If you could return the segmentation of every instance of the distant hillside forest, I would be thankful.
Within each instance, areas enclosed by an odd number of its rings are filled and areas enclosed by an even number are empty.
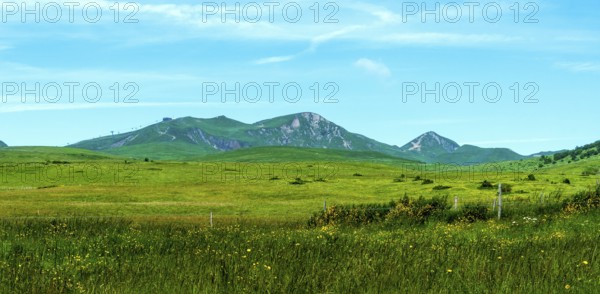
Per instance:
[[[583,159],[588,158],[592,156],[600,154],[600,141],[596,141],[596,142],[582,146],[583,147],[578,147],[573,150],[566,151],[555,153],[552,158],[556,161],[566,158],[570,156],[572,161],[576,161],[579,159]]]

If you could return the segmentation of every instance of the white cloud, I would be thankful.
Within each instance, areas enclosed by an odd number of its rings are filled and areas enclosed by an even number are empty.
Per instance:
[[[299,1],[300,5],[307,11],[299,23],[290,23],[283,20],[279,10],[275,11],[275,21],[270,21],[265,6],[260,21],[252,23],[243,19],[239,22],[235,22],[232,16],[228,16],[227,21],[222,21],[220,13],[206,15],[208,2],[183,4],[177,3],[151,4],[141,3],[135,4],[139,9],[134,18],[140,21],[135,24],[118,24],[118,29],[105,31],[110,33],[110,39],[123,46],[140,45],[156,43],[169,43],[183,40],[206,39],[265,41],[270,40],[308,43],[308,52],[315,51],[320,44],[342,39],[369,44],[376,42],[387,47],[408,44],[445,46],[450,45],[477,46],[483,43],[492,43],[522,41],[526,38],[514,36],[512,31],[499,34],[478,34],[471,30],[467,31],[453,28],[452,33],[416,31],[416,27],[404,25],[396,8],[376,5],[362,1],[348,1],[334,16],[340,23],[315,23],[309,9],[313,5],[313,1]],[[88,25],[77,18],[76,24],[83,24],[85,30],[73,29],[67,33],[61,32],[63,37],[107,40],[103,34],[89,34]],[[109,11],[113,3],[106,0],[94,0]],[[38,33],[48,34],[46,28],[37,32],[27,32],[27,38],[33,38]],[[109,23],[113,19],[111,15],[102,18],[106,25],[114,25]],[[16,30],[11,34],[17,38],[23,38],[23,32]],[[281,62],[280,59],[265,59],[264,63]],[[123,1],[122,6],[124,15],[131,11],[131,6],[126,10]],[[84,0],[84,4],[93,0]],[[5,37],[7,32],[2,32]]]
[[[484,146],[496,145],[505,144],[530,143],[539,143],[548,142],[567,141],[577,139],[570,137],[558,137],[554,138],[541,138],[519,139],[509,139],[499,140],[477,141],[473,141],[465,143],[466,144]]]
[[[600,72],[600,63],[592,62],[567,62],[565,63],[557,63],[556,66],[557,66],[564,69],[575,72]]]
[[[0,113],[14,113],[19,112],[42,111],[76,110],[93,109],[103,109],[126,108],[155,107],[161,108],[162,107],[195,107],[218,106],[223,103],[184,102],[150,102],[148,103],[57,103],[53,104],[47,103],[34,103],[30,104],[20,103],[4,104],[0,109]]]
[[[409,44],[424,44],[447,45],[475,45],[483,43],[503,43],[516,41],[520,38],[503,35],[491,34],[460,34],[448,33],[426,32],[419,32],[415,33],[400,33],[390,34],[375,38],[379,41]]]
[[[350,35],[350,33],[354,32],[360,29],[364,28],[364,26],[358,25],[354,25],[330,32],[325,33],[317,35],[311,38],[311,44],[307,51],[314,51],[320,44],[340,38],[346,36]]]
[[[353,10],[366,12],[378,18],[380,22],[384,24],[393,23],[397,23],[402,20],[400,15],[384,7],[376,5],[370,3],[360,2],[352,2],[348,1],[344,6],[348,8]]]
[[[391,76],[391,72],[389,68],[384,64],[379,62],[374,61],[370,59],[364,58],[362,58],[357,60],[354,64],[355,66],[364,70],[368,73],[371,74],[381,77],[387,77]]]
[[[260,65],[265,64],[277,63],[289,61],[295,58],[295,55],[290,55],[286,56],[276,56],[258,59],[259,60],[254,61],[254,64]]]
[[[439,125],[458,124],[471,123],[475,121],[471,119],[424,119],[422,120],[406,120],[395,122],[396,123],[400,125],[422,126],[433,125]]]

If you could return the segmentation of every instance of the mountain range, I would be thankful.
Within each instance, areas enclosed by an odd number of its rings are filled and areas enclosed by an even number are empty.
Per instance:
[[[249,124],[222,116],[207,119],[190,117],[174,119],[166,118],[161,122],[127,133],[112,135],[83,141],[69,146],[119,155],[123,155],[141,158],[146,157],[157,159],[188,159],[235,150],[254,147],[277,146],[338,149],[343,150],[377,152],[396,157],[427,162],[439,162],[463,164],[522,159],[526,157],[504,148],[482,148],[470,145],[461,146],[454,141],[431,132],[423,134],[401,147],[383,143],[359,134],[353,133],[315,113],[305,112],[272,118]]]
[[[0,148],[3,147],[7,147],[8,145],[4,143],[4,142],[0,140]]]

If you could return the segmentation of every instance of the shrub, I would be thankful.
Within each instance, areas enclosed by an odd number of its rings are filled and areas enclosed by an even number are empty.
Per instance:
[[[488,207],[482,204],[469,204],[464,206],[461,210],[459,214],[459,220],[469,222],[474,222],[480,220],[487,220],[488,218]]]
[[[431,217],[435,215],[441,215],[444,211],[449,209],[451,207],[447,202],[447,196],[439,197],[434,197],[428,200],[421,197],[415,200],[409,199],[406,195],[401,201],[397,203],[395,207],[391,209],[386,216],[386,220],[394,222],[406,222],[410,223],[423,224]]]
[[[564,184],[569,184],[570,186],[571,183],[569,179],[567,178],[566,177],[563,181]]]
[[[423,224],[429,219],[434,216],[441,216],[451,207],[447,202],[447,196],[439,197],[435,197],[428,199],[421,197],[417,199],[411,199],[405,195],[401,200],[382,204],[371,204],[340,206],[330,206],[326,210],[314,214],[308,222],[309,226],[319,226],[333,224],[341,224],[360,225],[383,221],[387,221],[394,223]]]
[[[395,206],[395,201],[388,204],[370,204],[341,206],[329,206],[326,210],[314,214],[309,221],[309,226],[320,226],[334,224],[341,224],[358,225],[367,224],[379,221],[383,221],[385,217],[393,206]]]
[[[294,181],[290,182],[290,184],[295,185],[302,185],[306,183],[306,181],[305,181],[300,178],[296,178]]]
[[[422,179],[421,178],[420,176],[416,176],[414,179],[414,181],[418,181]]]
[[[423,185],[427,184],[431,184],[435,181],[428,179],[424,179],[422,182]]]
[[[354,173],[353,176],[358,177],[364,176],[362,174],[358,173]]]
[[[527,176],[527,180],[530,181],[535,181],[536,179],[534,175],[532,174],[530,174]]]
[[[484,180],[481,184],[479,188],[484,189],[489,189],[494,188],[494,185],[490,182],[486,180]]]
[[[436,186],[431,189],[436,190],[441,190],[450,189],[451,187],[452,186],[438,185]]]
[[[512,192],[512,185],[510,184],[502,184],[501,189],[502,192],[504,193],[508,193]]]
[[[563,202],[563,210],[567,212],[584,211],[588,210],[592,208],[600,208],[600,186],[598,186],[594,189],[590,189],[585,191],[578,192],[570,199],[565,199]]]
[[[592,167],[587,167],[582,173],[583,176],[589,176],[596,175],[598,172],[599,171],[598,168]]]

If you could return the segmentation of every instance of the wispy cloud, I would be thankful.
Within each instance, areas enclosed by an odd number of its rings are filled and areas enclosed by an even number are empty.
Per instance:
[[[221,103],[184,102],[152,102],[148,103],[60,103],[52,104],[48,103],[20,104],[4,104],[0,109],[0,113],[13,113],[20,112],[43,111],[77,110],[96,109],[132,108],[149,107],[194,107],[219,106],[223,104]]]
[[[382,24],[395,23],[401,21],[401,16],[397,13],[385,7],[369,3],[363,2],[353,2],[349,1],[344,3],[346,8],[352,9],[356,11],[362,11],[372,15],[376,17]]]
[[[357,60],[354,64],[357,67],[362,69],[368,73],[376,76],[383,77],[389,77],[391,76],[391,72],[389,68],[384,64],[380,62],[374,61],[370,59],[364,58],[362,58]]]
[[[427,32],[416,32],[414,33],[395,33],[377,37],[376,40],[384,42],[390,42],[402,44],[416,44],[447,45],[461,45],[463,46],[478,45],[486,43],[504,43],[513,42],[519,40],[519,37],[495,34],[465,34],[449,33]]]
[[[18,83],[31,81],[34,82],[50,81],[71,82],[83,82],[82,77],[85,77],[85,81],[93,81],[99,83],[103,81],[113,81],[111,82],[124,81],[132,82],[155,81],[165,82],[172,81],[183,81],[190,82],[201,81],[203,77],[186,74],[176,73],[169,73],[154,71],[129,71],[106,69],[90,69],[84,68],[70,69],[41,67],[33,66],[28,64],[9,62],[0,62],[0,78],[4,82],[16,82]]]
[[[556,66],[573,72],[600,72],[600,63],[598,62],[565,62],[563,63],[557,63]]]
[[[353,32],[363,28],[363,26],[351,26],[345,28],[321,34],[315,36],[310,39],[310,45],[304,50],[298,53],[292,55],[280,56],[275,56],[264,58],[259,59],[254,61],[253,63],[258,65],[274,63],[279,63],[289,61],[294,59],[304,54],[310,53],[314,53],[321,44],[332,41],[336,39],[345,37],[349,36]]]
[[[570,141],[578,138],[557,137],[555,138],[539,138],[517,139],[510,139],[496,140],[480,141],[476,141],[466,142],[465,144],[477,145],[488,146],[492,145],[497,146],[503,144],[527,143],[534,143],[551,142],[566,141]]]
[[[471,123],[475,120],[471,119],[425,119],[421,120],[404,120],[396,122],[394,123],[396,124],[401,125],[420,126],[439,125],[458,124]]]
[[[260,65],[264,64],[279,63],[289,61],[295,58],[296,55],[290,55],[286,56],[276,56],[258,59],[259,60],[254,61],[254,64]]]

